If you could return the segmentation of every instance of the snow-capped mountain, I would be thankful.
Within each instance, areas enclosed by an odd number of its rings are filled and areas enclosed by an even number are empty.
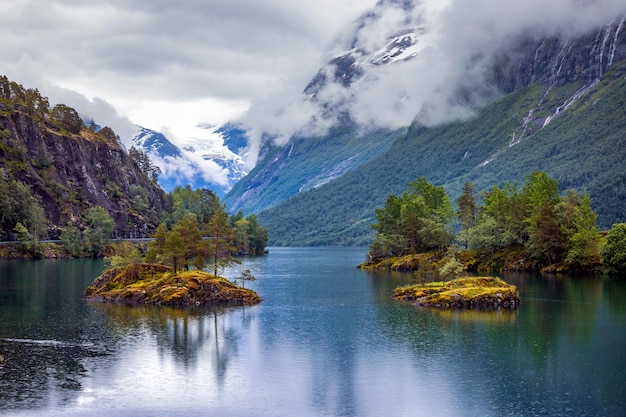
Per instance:
[[[425,47],[433,44],[433,39],[436,35],[435,27],[425,21],[421,2],[401,1],[380,1],[373,10],[363,15],[355,24],[355,28],[337,41],[334,55],[305,88],[305,94],[317,98],[320,92],[326,88],[330,90],[333,84],[346,88],[343,94],[350,94],[349,88],[357,81],[365,78],[371,81],[377,74],[381,67],[410,60],[418,56]]]
[[[240,151],[245,148],[231,138],[241,133],[234,126],[213,131],[212,139],[187,138],[180,148],[172,143],[166,136],[159,132],[139,126],[137,126],[137,131],[132,140],[134,146],[146,152],[154,164],[162,170],[158,182],[164,190],[169,191],[178,185],[182,186],[189,185],[193,188],[205,188],[210,189],[221,196],[228,192],[236,182],[246,175],[243,158],[230,148]]]
[[[526,141],[532,134],[548,127],[588,94],[603,86],[601,82],[609,67],[626,55],[624,5],[612,4],[612,13],[599,13],[600,5],[611,6],[608,1],[576,2],[548,11],[550,19],[538,15],[532,7],[518,2],[519,11],[513,14],[504,3],[481,2],[477,5],[450,3],[450,10],[415,0],[380,0],[373,9],[360,17],[338,39],[324,64],[299,96],[281,100],[280,107],[270,102],[254,103],[248,114],[256,116],[250,121],[261,121],[266,134],[251,138],[251,149],[271,149],[264,155],[260,152],[255,168],[224,197],[229,209],[260,212],[302,193],[355,171],[372,161],[415,131],[471,119],[485,106],[512,92],[532,87],[543,93],[537,98],[531,97],[532,107],[519,106],[522,120],[501,132],[506,150]],[[496,143],[491,154],[477,164],[477,169],[492,163],[502,150]],[[458,156],[448,156],[468,161],[470,145]],[[419,148],[402,148],[406,154],[420,154]],[[395,181],[402,185],[416,177],[407,177]],[[440,149],[432,157],[446,155],[447,149]],[[357,159],[362,154],[369,158]]]

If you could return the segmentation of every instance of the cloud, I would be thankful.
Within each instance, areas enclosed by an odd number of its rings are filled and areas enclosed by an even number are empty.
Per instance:
[[[301,93],[306,83],[301,84],[300,91],[280,100],[273,96],[255,102],[242,122],[248,125],[253,139],[251,150],[253,160],[255,151],[261,147],[262,132],[271,132],[280,139],[277,143],[284,143],[291,135],[312,130],[316,123],[322,133],[334,120],[327,115],[329,106],[336,112],[346,112],[362,126],[396,128],[409,125],[416,118],[427,126],[470,117],[475,109],[485,104],[499,94],[486,82],[486,76],[492,54],[510,44],[512,40],[522,34],[539,39],[558,32],[567,36],[575,36],[605,25],[626,12],[626,4],[621,0],[524,0],[502,2],[498,0],[450,0],[446,2],[381,0],[375,8],[364,14],[343,32],[326,61],[352,50],[363,76],[347,89],[339,82],[330,82],[318,93],[315,101]],[[400,29],[418,29],[417,58],[382,66],[373,65],[364,59],[385,46],[389,38],[398,33]],[[459,99],[459,91],[463,91],[463,98]]]
[[[0,56],[0,72],[27,55],[39,67],[44,78],[52,84],[76,91],[89,98],[100,97],[117,107],[118,111],[149,128],[158,128],[157,123],[177,130],[180,124],[166,113],[155,114],[162,109],[151,102],[168,102],[173,109],[180,104],[216,102],[239,103],[228,115],[213,116],[214,105],[205,107],[205,120],[196,120],[195,124],[205,122],[220,124],[242,113],[252,98],[264,95],[267,88],[280,79],[302,82],[320,62],[321,55],[339,28],[355,17],[365,8],[374,4],[375,0],[312,0],[297,2],[286,0],[192,0],[183,2],[171,0],[96,0],[87,2],[74,0],[9,0],[0,16],[0,36],[3,40]],[[142,121],[133,119],[134,111],[141,113]]]

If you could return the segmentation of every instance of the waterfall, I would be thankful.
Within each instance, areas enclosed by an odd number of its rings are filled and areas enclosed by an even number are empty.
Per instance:
[[[535,51],[535,55],[533,63],[532,70],[530,85],[532,85],[535,81],[536,69],[540,50],[544,47],[545,42],[545,38]]]
[[[612,43],[610,46],[610,55],[608,63],[608,67],[612,65],[614,60],[614,56],[618,45],[618,39],[623,26],[626,19],[626,15],[625,14],[622,18],[613,38]]]
[[[618,26],[615,28],[612,23],[603,29],[599,31],[595,39],[590,55],[589,67],[590,69],[588,82],[560,105],[551,116],[548,116],[544,122],[542,128],[548,125],[556,116],[565,111],[570,107],[578,100],[599,83],[601,78],[613,63],[616,50],[618,46],[620,33],[626,19],[626,14],[621,20]],[[605,51],[608,56],[605,65]],[[594,65],[598,65],[596,71],[594,71]]]
[[[524,119],[521,128],[521,133],[517,137],[518,129],[513,133],[509,146],[510,147],[520,143],[526,132],[529,124],[533,120],[532,117],[535,111],[541,107],[544,101],[557,83],[565,61],[569,53],[576,43],[572,41],[569,45],[565,44],[557,55],[551,69],[548,87],[540,99],[537,105],[529,110],[528,114]],[[533,74],[532,78],[534,84],[535,74],[534,66],[538,59],[539,52],[543,47],[545,43],[545,39],[535,52],[535,63],[533,63]],[[543,127],[548,123],[544,123],[542,127]]]

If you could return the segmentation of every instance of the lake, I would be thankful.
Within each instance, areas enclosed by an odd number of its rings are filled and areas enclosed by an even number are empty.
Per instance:
[[[0,416],[248,416],[626,416],[626,281],[605,277],[571,277],[510,274],[502,276],[518,287],[522,301],[520,310],[487,312],[427,310],[392,301],[392,288],[412,281],[412,274],[364,272],[354,267],[365,259],[367,248],[271,248],[268,256],[244,259],[242,264],[223,273],[232,279],[248,268],[258,279],[245,282],[265,300],[255,307],[182,309],[122,306],[85,302],[84,290],[104,268],[101,260],[0,261],[0,356]]]

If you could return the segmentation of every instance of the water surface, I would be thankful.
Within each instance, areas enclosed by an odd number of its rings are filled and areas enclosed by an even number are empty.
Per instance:
[[[511,274],[504,278],[519,287],[523,304],[517,312],[469,312],[424,310],[395,302],[389,297],[394,287],[412,281],[411,274],[369,273],[354,268],[364,259],[366,248],[271,248],[268,256],[245,259],[243,264],[224,273],[231,278],[249,268],[258,280],[245,282],[265,299],[257,307],[182,309],[120,306],[85,302],[82,293],[103,268],[99,260],[0,262],[0,353],[5,357],[0,369],[0,415],[17,416],[379,416],[509,416],[618,416],[626,414],[623,388],[626,381],[626,283],[605,277],[544,277]]]

